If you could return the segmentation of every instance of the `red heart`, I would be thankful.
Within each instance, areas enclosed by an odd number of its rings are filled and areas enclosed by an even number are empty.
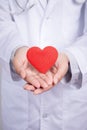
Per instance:
[[[43,49],[43,50],[38,47],[33,47],[28,50],[27,54],[27,58],[30,63],[40,72],[42,73],[46,73],[55,63],[57,59],[58,55],[58,53],[56,49],[57,48],[55,48],[51,46],[48,46]]]

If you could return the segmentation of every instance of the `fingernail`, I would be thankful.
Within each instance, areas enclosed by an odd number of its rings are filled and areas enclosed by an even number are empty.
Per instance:
[[[26,86],[22,87],[25,89],[26,89]]]
[[[24,90],[29,90],[29,88],[24,88]]]
[[[38,95],[38,92],[33,92],[34,95]]]
[[[40,84],[36,83],[34,86],[37,88],[40,88]]]
[[[38,85],[34,86],[38,89],[40,88],[40,85]]]
[[[26,88],[23,89],[26,90]]]
[[[46,84],[45,83],[44,88],[47,88],[49,86]]]

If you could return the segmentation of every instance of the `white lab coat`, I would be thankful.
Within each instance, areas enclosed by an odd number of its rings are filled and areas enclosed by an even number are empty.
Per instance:
[[[29,0],[32,7],[31,9],[20,14],[15,13],[18,9],[18,13],[20,10],[17,6],[14,0],[0,0],[0,59],[2,66],[2,112],[3,126],[3,130],[87,130],[87,4],[86,0],[49,0],[49,3],[46,8],[41,7],[37,0]],[[55,47],[60,51],[64,51],[63,50],[74,57],[78,65],[81,72],[80,76],[77,78],[77,71],[74,67],[72,74],[72,78],[70,82],[66,83],[62,81],[52,89],[40,95],[35,96],[30,92],[25,91],[23,88],[25,81],[21,80],[15,80],[15,78],[12,78],[12,73],[9,66],[9,63],[12,51],[19,46],[26,46],[26,45],[30,47],[34,45],[42,48],[48,45],[51,45]],[[14,15],[10,14],[9,7],[12,13]],[[35,1],[35,5],[33,7],[32,5]]]

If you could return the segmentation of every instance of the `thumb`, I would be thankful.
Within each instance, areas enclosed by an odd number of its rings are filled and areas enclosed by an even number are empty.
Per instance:
[[[26,75],[26,73],[23,67],[20,71],[20,75],[22,79],[25,79]]]
[[[61,75],[62,71],[61,73],[62,69],[61,71],[60,68],[54,76],[54,84],[57,84],[62,78],[62,73]]]
[[[19,72],[21,77],[24,79],[26,78],[26,71],[28,64],[26,60],[22,66],[21,65],[20,71],[21,72]]]
[[[61,81],[59,80],[63,80],[62,79],[65,75],[66,74],[68,69],[67,68],[67,67],[62,66],[60,67],[59,68],[57,72],[54,76],[54,84],[56,84]]]

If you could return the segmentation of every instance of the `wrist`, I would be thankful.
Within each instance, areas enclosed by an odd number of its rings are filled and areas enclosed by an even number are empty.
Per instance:
[[[21,52],[26,53],[29,48],[30,47],[24,46],[20,47],[19,47],[14,50],[14,57],[19,53]]]
[[[15,65],[17,61],[17,59],[22,58],[20,57],[20,53],[22,56],[25,55],[28,49],[28,47],[26,46],[19,47],[19,46],[15,48],[14,49],[12,52],[10,60],[11,61],[11,65],[14,71],[16,72],[15,67],[14,63]],[[25,53],[24,51],[25,49]],[[24,52],[24,53],[23,54],[23,52]],[[20,58],[18,58],[18,57],[19,57]]]

